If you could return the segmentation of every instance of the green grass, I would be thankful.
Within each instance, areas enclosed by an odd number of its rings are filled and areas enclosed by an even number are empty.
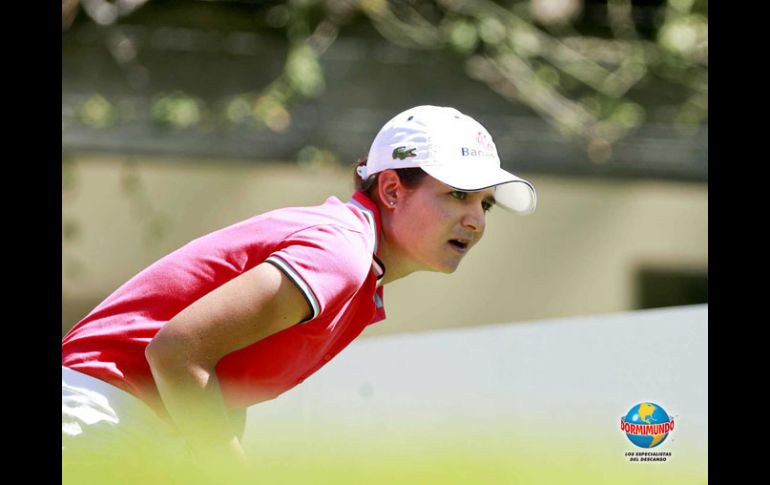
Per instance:
[[[250,466],[240,470],[218,464],[203,466],[160,450],[148,450],[119,457],[99,467],[64,467],[62,484],[212,484],[236,484],[243,483],[343,485],[350,484],[477,484],[576,484],[702,485],[707,482],[707,463],[703,450],[674,449],[672,458],[667,463],[629,463],[623,455],[624,451],[635,451],[620,434],[595,438],[574,436],[563,430],[543,430],[540,434],[525,429],[519,434],[508,430],[497,433],[453,430],[439,433],[416,429],[382,429],[376,433],[329,427],[294,429],[278,424],[264,430],[264,438],[249,443]]]

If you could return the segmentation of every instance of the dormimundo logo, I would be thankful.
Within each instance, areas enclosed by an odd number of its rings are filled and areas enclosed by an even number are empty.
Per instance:
[[[625,416],[621,418],[620,427],[626,434],[629,440],[635,445],[642,448],[653,448],[661,444],[668,436],[675,426],[675,422],[666,412],[663,408],[656,404],[648,402],[643,402],[632,407]]]

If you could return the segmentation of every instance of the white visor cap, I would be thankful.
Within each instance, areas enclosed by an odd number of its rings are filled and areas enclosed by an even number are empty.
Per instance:
[[[364,180],[374,174],[387,169],[410,168],[419,167],[436,179],[458,190],[472,192],[494,187],[497,204],[514,212],[525,214],[534,212],[537,204],[536,191],[531,183],[502,169],[496,147],[488,131],[477,121],[453,108],[425,105],[415,107],[398,114],[386,123],[376,136],[369,151],[366,165],[358,168],[358,173]]]

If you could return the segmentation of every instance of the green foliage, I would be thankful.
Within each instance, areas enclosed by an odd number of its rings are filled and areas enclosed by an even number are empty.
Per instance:
[[[106,128],[114,125],[118,117],[118,110],[109,101],[99,94],[95,94],[82,103],[79,108],[77,113],[79,120],[84,124],[96,128]]]
[[[285,71],[286,81],[299,96],[309,98],[318,96],[323,92],[324,88],[323,72],[318,58],[315,54],[310,46],[306,44],[299,44],[291,48],[287,59]]]
[[[202,103],[196,99],[181,92],[176,92],[171,94],[159,96],[153,103],[151,109],[151,115],[154,122],[161,126],[176,128],[181,129],[193,127],[198,125],[202,118]]]
[[[683,89],[674,121],[683,132],[694,133],[707,122],[708,24],[708,0],[669,0],[660,7],[636,5],[630,0],[610,0],[604,13],[607,28],[601,32],[595,23],[588,28],[584,10],[590,6],[581,0],[558,2],[497,2],[490,0],[414,0],[407,2],[380,0],[293,0],[279,4],[253,7],[256,23],[284,33],[288,47],[282,73],[260,91],[241,93],[224,102],[213,118],[227,123],[248,124],[282,134],[292,125],[291,108],[300,101],[323,96],[326,87],[322,56],[335,41],[341,29],[359,22],[369,22],[386,41],[410,49],[445,51],[461,58],[467,74],[511,103],[524,103],[566,136],[584,140],[587,147],[605,143],[610,145],[637,130],[649,118],[634,96],[652,78],[675,84]],[[152,105],[152,116],[158,127],[190,129],[202,126],[210,116],[202,102],[181,92],[159,96]],[[103,97],[96,94],[84,102],[77,114],[83,123],[96,128],[111,127],[120,120],[120,111]],[[652,24],[639,25],[637,9],[654,9]],[[104,24],[104,18],[93,19]]]

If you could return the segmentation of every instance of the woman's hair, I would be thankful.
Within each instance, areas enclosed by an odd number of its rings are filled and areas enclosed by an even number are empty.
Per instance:
[[[360,166],[366,165],[367,161],[366,157],[356,160],[354,167],[354,177],[355,189],[364,192],[373,200],[375,201],[374,190],[377,186],[379,176],[379,172],[371,176],[364,180],[357,173],[356,168]],[[414,188],[418,186],[427,173],[417,166],[416,168],[406,168],[394,169],[400,180],[407,188]]]

